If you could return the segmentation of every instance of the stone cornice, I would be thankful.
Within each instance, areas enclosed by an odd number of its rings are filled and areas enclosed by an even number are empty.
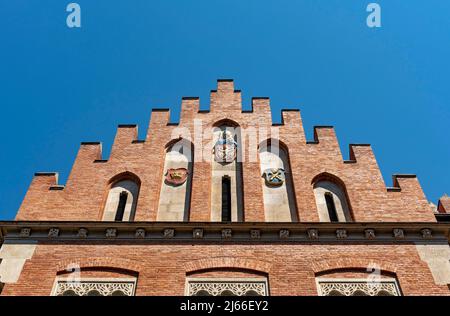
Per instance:
[[[378,222],[368,223],[265,223],[255,222],[233,223],[201,222],[131,222],[39,221],[2,221],[0,225],[0,235],[7,241],[13,241],[65,242],[78,242],[101,241],[106,243],[135,242],[155,242],[224,243],[317,243],[359,243],[370,244],[415,243],[419,242],[432,243],[443,243],[449,240],[450,223],[415,222],[407,223],[382,223]]]
[[[439,214],[435,214],[436,220],[439,222],[446,222],[450,224],[450,213],[441,213]]]

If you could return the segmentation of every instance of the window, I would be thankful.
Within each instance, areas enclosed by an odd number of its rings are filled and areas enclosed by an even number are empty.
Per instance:
[[[263,278],[228,279],[214,279],[192,278],[187,278],[186,295],[191,296],[267,296],[268,292],[267,279]]]
[[[231,220],[231,182],[229,177],[225,175],[222,179],[222,222],[230,222]]]
[[[131,221],[134,219],[140,186],[140,181],[135,177],[129,176],[128,178],[116,182],[112,184],[109,190],[102,219],[104,221]]]
[[[330,176],[319,176],[318,180],[314,182],[313,189],[320,222],[351,222],[352,218],[349,201],[348,200],[346,190],[344,184],[337,178]]]
[[[118,207],[116,212],[115,221],[122,221],[124,216],[125,208],[127,200],[128,194],[126,191],[122,191],[120,194],[119,202]]]
[[[326,203],[328,211],[330,221],[333,222],[338,222],[338,218],[336,209],[334,201],[333,196],[332,194],[327,192],[324,196],[325,196]]]
[[[136,279],[104,279],[78,280],[80,281],[71,280],[57,279],[52,294],[54,296],[134,296],[135,292]]]
[[[319,278],[317,281],[318,292],[319,296],[401,296],[400,291],[396,280],[391,278],[385,278],[376,282],[365,279],[325,279]]]
[[[232,122],[227,120],[222,120],[213,125],[212,135],[211,162],[211,181],[210,202],[211,222],[229,221],[238,222],[244,221],[243,185],[242,154],[240,144],[241,144],[240,127]],[[228,179],[224,180],[225,175]]]

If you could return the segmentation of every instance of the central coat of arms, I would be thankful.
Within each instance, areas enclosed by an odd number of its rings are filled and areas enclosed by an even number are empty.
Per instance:
[[[284,183],[285,179],[285,170],[282,168],[269,168],[271,169],[267,169],[263,172],[263,176],[265,179],[265,181],[268,186],[280,186]]]
[[[189,173],[189,171],[185,168],[180,168],[174,169],[172,168],[167,170],[165,180],[166,184],[174,185],[175,186],[182,185],[186,180]]]
[[[214,147],[214,153],[215,161],[221,163],[229,163],[235,160],[237,152],[237,144],[233,137],[232,132],[226,130],[221,132],[219,139],[216,143]]]

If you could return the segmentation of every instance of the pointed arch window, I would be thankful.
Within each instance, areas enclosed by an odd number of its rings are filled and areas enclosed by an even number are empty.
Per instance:
[[[129,176],[116,181],[110,186],[104,209],[102,220],[105,221],[133,221],[135,215],[140,186],[140,181],[136,178]]]
[[[341,180],[333,176],[325,174],[321,174],[313,180],[313,188],[320,222],[352,222],[352,213],[345,186]]]

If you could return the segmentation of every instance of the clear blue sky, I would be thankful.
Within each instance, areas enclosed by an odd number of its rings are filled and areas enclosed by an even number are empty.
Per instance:
[[[0,219],[13,219],[35,171],[60,171],[60,182],[64,184],[81,141],[102,141],[107,159],[118,123],[138,123],[141,137],[145,136],[151,107],[171,107],[173,121],[177,121],[181,96],[200,96],[203,109],[209,106],[209,90],[215,88],[217,78],[234,78],[237,89],[242,89],[244,104],[248,108],[252,96],[270,96],[275,122],[280,120],[280,108],[301,108],[308,139],[312,139],[312,126],[317,125],[335,125],[345,160],[348,158],[348,143],[372,143],[387,186],[392,186],[391,173],[416,173],[429,200],[435,202],[445,192],[450,193],[450,142],[449,137],[450,107],[450,0],[390,0],[376,1],[382,6],[382,28],[373,30],[366,26],[366,5],[372,1],[352,0],[292,0],[288,1],[238,0],[179,1],[121,0],[78,0],[82,10],[82,28],[70,30],[66,25],[66,5],[72,1],[50,0],[2,0],[0,4],[0,66],[1,142]]]

